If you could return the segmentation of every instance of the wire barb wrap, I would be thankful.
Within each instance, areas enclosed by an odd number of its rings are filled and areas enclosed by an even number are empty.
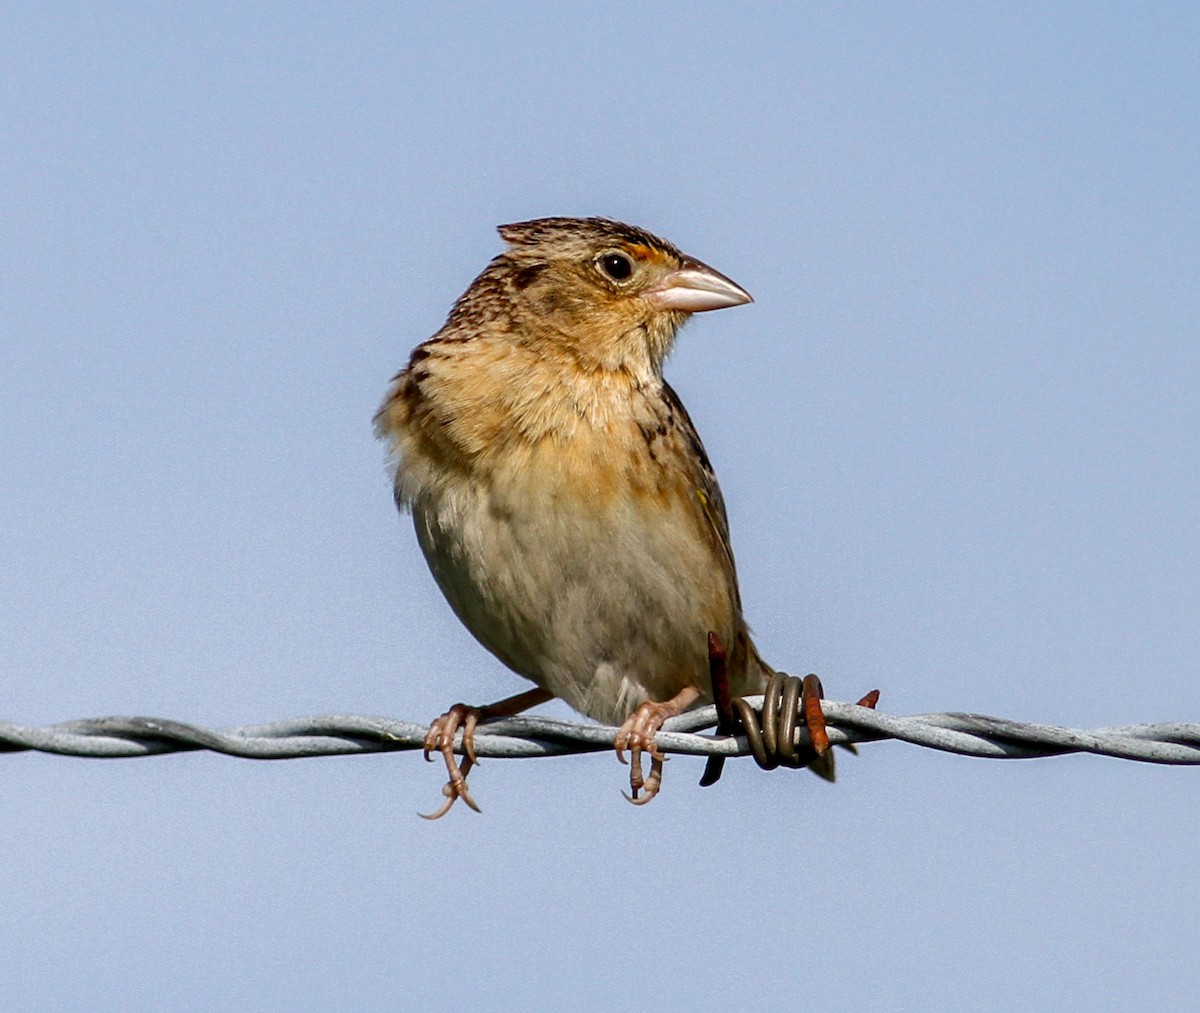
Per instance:
[[[393,719],[355,715],[328,715],[219,730],[167,719],[138,717],[112,717],[72,721],[36,728],[0,720],[0,752],[35,751],[76,757],[115,758],[204,750],[250,759],[279,759],[414,750],[421,749],[428,725]],[[1200,723],[1142,724],[1084,730],[963,713],[892,716],[862,706],[826,700],[822,702],[831,745],[894,740],[955,754],[996,759],[1030,758],[1085,753],[1159,764],[1200,765]],[[611,750],[617,728],[538,717],[522,716],[488,722],[475,731],[475,752],[481,757],[512,758],[558,756]],[[658,748],[665,753],[735,758],[752,754],[746,737],[697,734],[716,725],[716,708],[709,705],[668,721],[657,735]],[[798,746],[810,744],[802,721],[795,732]],[[746,698],[755,709],[762,709],[762,696]]]

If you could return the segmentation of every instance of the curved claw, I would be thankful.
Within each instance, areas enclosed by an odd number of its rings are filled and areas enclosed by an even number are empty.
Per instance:
[[[475,746],[475,731],[480,722],[494,718],[512,716],[553,698],[551,693],[538,687],[482,707],[476,707],[458,703],[432,722],[422,743],[424,759],[431,762],[431,752],[441,752],[450,781],[442,788],[447,800],[435,813],[421,815],[427,819],[437,819],[444,815],[460,797],[474,812],[482,812],[471,796],[466,780],[467,773],[478,761]],[[462,751],[464,759],[460,766],[454,751],[456,735],[461,726],[462,732]]]
[[[456,800],[454,796],[449,796],[442,806],[432,813],[427,814],[418,812],[417,815],[421,818],[429,821],[433,821],[439,819],[447,813],[451,808]]]
[[[418,813],[421,818],[432,821],[440,818],[450,811],[456,801],[462,799],[469,808],[478,813],[483,812],[472,797],[466,780],[466,776],[473,764],[469,757],[464,760],[460,768],[456,766],[456,771],[451,773],[450,780],[443,786],[442,791],[447,800],[434,812],[429,814]]]
[[[432,722],[423,742],[422,754],[425,762],[432,762],[431,752],[438,748],[442,718],[438,718]]]
[[[472,765],[479,763],[475,751],[474,734],[482,713],[476,708],[468,708],[463,731],[463,749],[468,763]]]
[[[700,696],[700,690],[694,686],[687,686],[669,701],[661,702],[648,701],[640,705],[624,722],[614,739],[614,748],[621,763],[625,763],[625,749],[630,750],[630,786],[632,794],[624,796],[633,804],[643,805],[657,795],[661,787],[663,765],[666,758],[656,745],[656,734],[666,720],[683,712]],[[642,764],[642,753],[648,754],[651,762],[649,777],[643,779]],[[644,789],[646,795],[638,797]]]
[[[664,719],[658,718],[655,726],[655,704],[648,703],[640,706],[624,723],[614,740],[614,747],[619,762],[630,766],[630,786],[632,793],[631,801],[643,804],[645,800],[639,800],[639,793],[645,785],[642,769],[642,752],[650,753],[652,767],[663,758],[654,741],[654,735]],[[627,762],[625,755],[626,749],[631,754]]]
[[[478,720],[479,709],[470,707],[462,703],[455,703],[448,711],[432,721],[423,741],[422,748],[424,759],[428,762],[432,762],[431,752],[439,751],[452,758],[454,740],[459,727],[466,720],[467,725],[464,729],[464,750],[467,746],[470,738],[470,752],[474,752],[473,735],[474,727]]]
[[[666,757],[652,758],[649,777],[645,779],[644,784],[640,783],[635,788],[632,784],[632,773],[631,777],[631,785],[632,795],[622,792],[622,796],[633,805],[642,806],[651,801],[659,792],[661,787],[663,766]],[[639,782],[641,782],[640,765],[634,769],[638,775]],[[641,790],[645,791],[644,795],[638,796]]]
[[[432,814],[418,814],[426,819],[433,820],[443,817],[460,797],[473,811],[482,812],[471,796],[465,776],[477,761],[474,748],[474,731],[483,713],[480,709],[457,702],[445,713],[432,722],[423,742],[423,755],[427,761],[431,761],[431,752],[436,751],[441,753],[450,779],[442,789],[447,801]],[[463,732],[462,748],[464,756],[461,766],[456,758],[454,750],[456,735],[461,725]]]

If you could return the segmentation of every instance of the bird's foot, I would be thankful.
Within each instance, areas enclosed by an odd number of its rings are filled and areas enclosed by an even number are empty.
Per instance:
[[[489,705],[478,707],[458,703],[432,722],[423,742],[423,754],[426,761],[431,761],[431,752],[436,751],[441,753],[447,769],[449,780],[442,790],[446,800],[434,813],[421,814],[424,819],[435,820],[446,814],[460,798],[475,812],[482,812],[469,792],[466,775],[478,761],[475,751],[474,733],[477,725],[491,719],[513,716],[529,708],[552,699],[553,694],[539,688],[524,692]],[[460,727],[462,731],[461,750],[464,758],[460,766],[455,754],[455,741]]]
[[[482,811],[471,796],[465,776],[477,761],[474,745],[474,732],[478,723],[486,717],[485,709],[457,703],[431,723],[423,743],[423,754],[426,761],[431,761],[431,752],[438,751],[442,754],[447,770],[449,779],[442,790],[447,800],[434,812],[429,814],[420,814],[424,819],[435,820],[446,814],[460,797],[475,813]],[[463,732],[462,745],[464,760],[460,766],[454,750],[456,736],[460,726]]]
[[[625,763],[625,749],[630,751],[630,782],[631,794],[624,796],[633,804],[644,805],[657,795],[661,787],[664,757],[657,747],[655,737],[665,721],[682,713],[701,695],[698,687],[688,686],[669,701],[661,702],[648,701],[640,705],[624,722],[614,740],[614,746],[620,763]],[[642,753],[650,755],[650,771],[648,777],[643,776]]]

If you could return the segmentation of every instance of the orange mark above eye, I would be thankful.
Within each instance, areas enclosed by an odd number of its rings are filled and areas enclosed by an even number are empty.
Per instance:
[[[636,259],[642,261],[664,261],[666,258],[662,252],[652,247],[638,243],[624,244],[623,248],[627,254]]]

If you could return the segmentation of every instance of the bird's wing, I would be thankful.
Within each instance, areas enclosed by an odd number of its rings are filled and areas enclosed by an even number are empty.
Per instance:
[[[674,416],[685,441],[690,472],[688,476],[717,543],[731,581],[734,600],[740,613],[740,595],[738,591],[735,565],[730,540],[729,526],[725,503],[713,468],[698,433],[678,395],[664,380],[662,386],[664,397]]]

